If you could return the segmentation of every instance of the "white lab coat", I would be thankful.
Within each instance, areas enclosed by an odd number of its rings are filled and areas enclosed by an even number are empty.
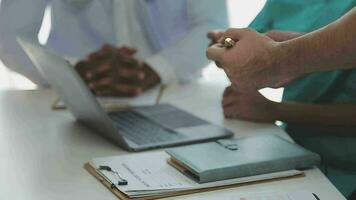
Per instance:
[[[16,41],[16,35],[23,35],[36,41],[42,21],[45,8],[50,5],[52,12],[51,19],[52,27],[46,46],[64,57],[82,58],[101,47],[105,42],[118,46],[125,45],[138,48],[139,52],[137,57],[148,63],[160,76],[164,84],[175,78],[184,83],[200,75],[202,69],[208,62],[205,56],[205,50],[209,42],[206,36],[208,30],[226,28],[228,24],[226,6],[226,2],[222,0],[2,0],[0,10],[0,58],[7,67],[24,75],[39,85],[45,85],[46,81],[35,68],[32,63]]]

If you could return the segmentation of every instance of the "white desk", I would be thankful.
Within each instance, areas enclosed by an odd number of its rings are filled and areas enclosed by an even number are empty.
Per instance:
[[[112,200],[118,199],[83,169],[83,164],[94,157],[113,156],[127,153],[101,137],[94,134],[89,130],[74,122],[74,118],[67,111],[52,111],[49,106],[55,98],[55,94],[47,89],[39,91],[6,91],[0,92],[0,200],[55,200],[59,199]],[[163,97],[163,101],[172,103],[201,117],[218,124],[223,124],[234,131],[237,137],[247,135],[272,133],[287,136],[282,130],[273,125],[224,120],[220,106],[220,101],[222,92],[227,83],[220,80],[212,80],[208,81],[204,79],[185,87],[180,94],[172,93],[173,89],[169,89]],[[286,191],[305,190],[317,193],[324,200],[341,200],[345,199],[318,169],[306,171],[306,177],[244,186],[228,190],[244,193],[249,192],[257,192],[281,190]],[[187,197],[200,195],[223,194],[227,190],[222,190],[217,192],[192,195]]]

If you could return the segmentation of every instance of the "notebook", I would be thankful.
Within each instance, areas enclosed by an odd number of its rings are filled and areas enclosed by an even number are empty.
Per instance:
[[[276,172],[296,169],[301,170],[312,167],[319,164],[320,160],[320,156],[296,144],[274,135],[264,135],[237,139],[219,140],[216,142],[205,143],[168,149],[167,152],[171,157],[169,163],[183,173],[188,176],[195,179],[200,183],[206,183],[210,182],[236,178],[252,176]]]

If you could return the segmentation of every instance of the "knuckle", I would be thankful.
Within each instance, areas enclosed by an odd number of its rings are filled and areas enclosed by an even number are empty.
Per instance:
[[[227,29],[227,30],[223,36],[226,38],[227,37],[231,37],[236,34],[237,30],[236,28],[231,28]]]
[[[137,72],[137,78],[140,80],[144,80],[146,76],[147,75],[143,72],[139,72],[138,74]]]
[[[248,28],[243,28],[241,31],[242,34],[246,36],[244,37],[252,35],[256,35],[257,33],[254,29]]]
[[[244,28],[240,30],[245,33],[250,33],[254,32],[254,30],[250,28]]]
[[[241,31],[248,32],[252,31],[251,30],[250,28],[242,28]]]
[[[210,46],[206,51],[206,57],[210,59],[213,58],[211,56],[212,52],[212,48]]]
[[[226,88],[225,88],[224,92],[224,96],[228,95],[231,91],[231,86],[230,86]],[[227,98],[222,99],[224,100]]]
[[[228,29],[227,29],[226,33],[233,33],[237,31],[239,29],[235,28],[230,28]]]
[[[139,87],[140,88],[136,88],[133,93],[136,95],[138,95],[142,93],[143,92],[143,88]]]

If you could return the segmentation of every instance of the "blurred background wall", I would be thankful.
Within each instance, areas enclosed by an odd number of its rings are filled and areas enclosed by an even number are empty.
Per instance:
[[[228,6],[230,17],[230,23],[232,27],[246,27],[257,14],[261,9],[265,3],[266,0],[228,0]],[[30,81],[24,77],[7,69],[0,60],[0,89],[34,89],[35,85]],[[50,8],[47,8],[42,24],[42,27],[40,31],[38,36],[40,43],[45,43],[47,39],[49,32],[51,24],[50,23],[50,12],[51,12]],[[2,1],[0,0],[0,5]]]

